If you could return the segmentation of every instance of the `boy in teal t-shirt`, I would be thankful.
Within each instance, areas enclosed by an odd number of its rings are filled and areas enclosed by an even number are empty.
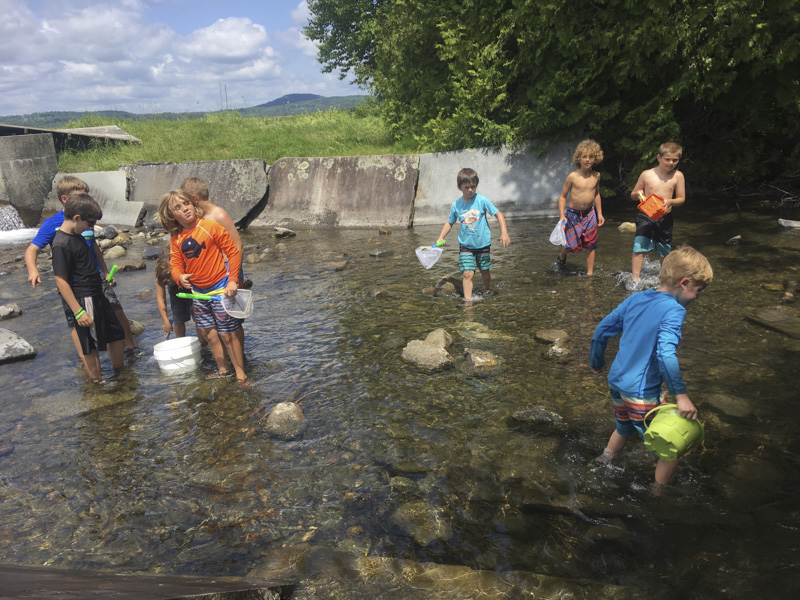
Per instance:
[[[474,272],[480,270],[484,291],[491,292],[491,263],[490,256],[491,232],[487,220],[487,215],[496,216],[501,228],[500,241],[503,247],[508,247],[510,243],[504,216],[489,199],[476,192],[479,181],[478,175],[473,169],[465,168],[458,173],[457,186],[463,195],[453,203],[449,216],[440,233],[437,243],[442,243],[454,224],[459,222],[459,268],[462,273],[464,299],[468,301],[472,300]]]

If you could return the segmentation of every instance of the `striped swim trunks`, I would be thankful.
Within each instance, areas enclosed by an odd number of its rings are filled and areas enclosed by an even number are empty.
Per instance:
[[[632,435],[636,430],[643,439],[646,428],[644,418],[649,411],[663,403],[663,397],[643,398],[637,398],[624,395],[612,388],[608,388],[614,405],[616,428],[618,434],[626,437]],[[654,417],[654,415],[648,419],[648,424]]]

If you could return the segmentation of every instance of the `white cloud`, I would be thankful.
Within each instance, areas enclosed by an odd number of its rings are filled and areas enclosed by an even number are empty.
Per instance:
[[[266,27],[275,20],[272,5],[241,4],[254,7],[246,16],[227,17],[219,0],[197,0],[194,30],[182,36],[187,16],[176,10],[176,28],[164,22],[147,22],[157,3],[162,19],[170,18],[171,0],[118,0],[114,3],[97,0],[39,0],[35,2],[0,0],[0,115],[57,110],[96,110],[115,108],[134,112],[216,110],[221,107],[220,86],[227,89],[230,106],[242,107],[262,103],[291,92],[311,91],[325,95],[343,95],[360,91],[321,73],[315,45],[301,34],[310,14],[305,0],[288,10],[294,26],[269,33]],[[202,9],[210,10],[209,2],[214,2],[215,14],[204,23]]]
[[[279,39],[288,45],[301,51],[304,55],[312,57],[317,57],[318,49],[315,43],[305,37],[300,29],[293,27],[278,33]]]
[[[302,0],[295,9],[291,11],[291,17],[293,23],[298,24],[305,25],[308,21],[311,14],[306,0]]]
[[[219,20],[211,26],[193,32],[185,41],[181,42],[179,46],[187,55],[231,62],[251,58],[263,51],[268,38],[265,28],[260,25],[252,23],[249,18],[229,18]]]

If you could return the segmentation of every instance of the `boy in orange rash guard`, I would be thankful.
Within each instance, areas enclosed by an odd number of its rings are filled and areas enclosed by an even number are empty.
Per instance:
[[[170,245],[170,266],[173,277],[180,287],[190,288],[198,294],[224,289],[225,296],[234,296],[239,287],[236,277],[229,280],[225,260],[227,255],[231,273],[238,273],[241,265],[241,256],[229,233],[220,224],[202,219],[202,210],[195,206],[189,196],[181,190],[175,190],[163,196],[158,212],[163,227],[171,234]],[[247,378],[243,364],[243,344],[235,332],[241,327],[242,321],[227,314],[218,300],[202,300],[194,299],[193,312],[196,324],[206,338],[217,365],[217,372],[208,374],[206,378],[226,377],[232,374],[225,356],[226,349],[240,385],[247,385]]]

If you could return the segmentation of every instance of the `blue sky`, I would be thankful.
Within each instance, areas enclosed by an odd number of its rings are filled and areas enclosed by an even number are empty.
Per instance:
[[[312,93],[328,97],[367,93],[339,78],[337,73],[323,74],[313,44],[300,32],[308,19],[306,0],[269,0],[235,1],[213,0],[120,0],[111,3],[93,0],[0,0],[0,112],[1,116],[45,111],[118,109],[136,113],[155,112],[213,111],[225,107],[225,93],[229,109],[258,105],[290,93]]]

